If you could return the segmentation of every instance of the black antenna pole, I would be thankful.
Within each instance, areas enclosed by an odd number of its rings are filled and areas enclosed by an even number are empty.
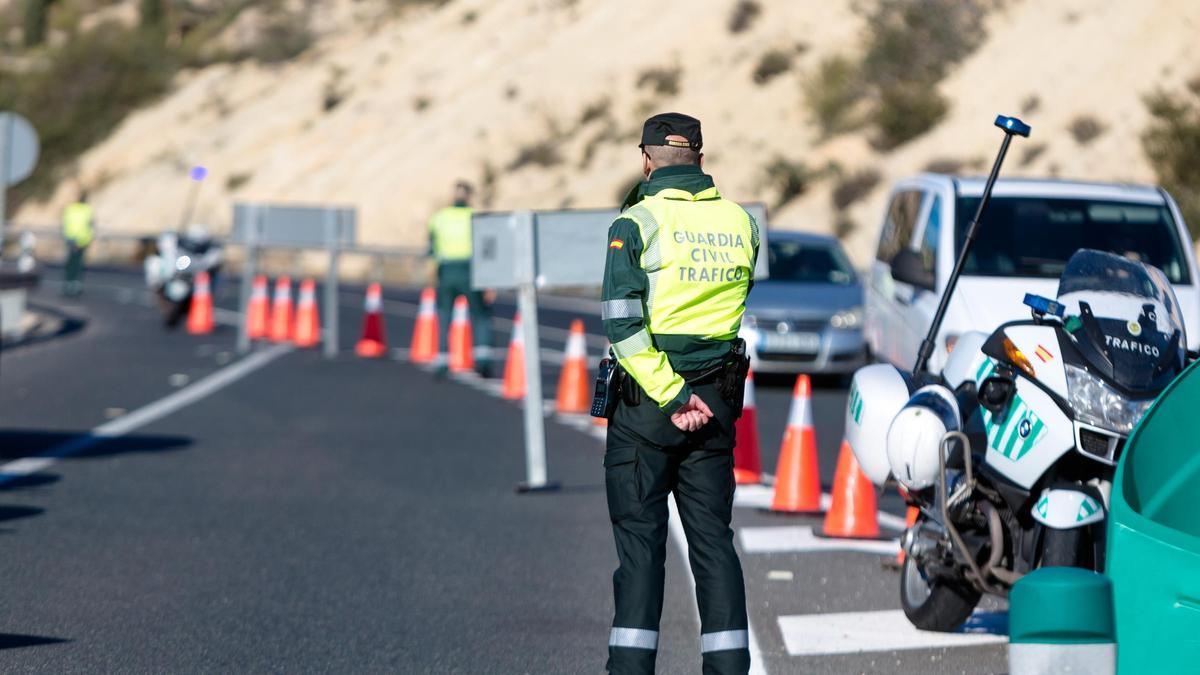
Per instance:
[[[928,332],[921,344],[912,374],[917,375],[926,369],[928,361],[932,354],[936,338],[944,319],[945,314],[968,255],[977,236],[978,225],[989,202],[994,186],[1014,134],[1028,138],[1031,127],[1015,117],[998,116],[994,123],[1005,132],[1004,138],[984,188],[981,199],[975,214],[968,228],[966,238],[941,298]]]

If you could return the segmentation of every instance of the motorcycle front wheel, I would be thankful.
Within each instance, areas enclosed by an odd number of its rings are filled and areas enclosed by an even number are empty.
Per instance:
[[[952,632],[958,629],[970,616],[983,594],[965,582],[953,583],[947,580],[927,575],[913,555],[907,555],[903,564],[900,576],[900,591],[902,608],[906,616],[915,627],[924,630],[943,632]]]

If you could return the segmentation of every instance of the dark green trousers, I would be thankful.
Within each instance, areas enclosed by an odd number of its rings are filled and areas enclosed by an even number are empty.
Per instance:
[[[457,297],[461,295],[467,298],[472,329],[472,338],[476,367],[482,370],[487,368],[491,359],[492,338],[490,309],[484,300],[482,291],[471,290],[471,271],[469,261],[439,263],[437,270],[437,308],[440,326],[439,341],[439,364],[445,364],[449,341],[449,329],[452,318],[453,305]]]
[[[78,295],[82,290],[82,281],[84,269],[84,258],[87,246],[79,246],[69,241],[67,245],[67,254],[65,264],[63,293],[69,295]]]
[[[678,430],[648,396],[637,407],[620,403],[609,425],[605,464],[608,503],[620,565],[614,574],[615,617],[609,643],[608,671],[615,674],[654,673],[664,589],[669,494],[673,492],[689,550],[689,562],[694,576],[701,627],[702,670],[706,675],[747,673],[750,665],[743,575],[733,543],[733,533],[730,526],[734,489],[733,456],[735,413],[711,385],[699,385],[694,390],[713,409],[714,417],[699,431],[690,435]]]

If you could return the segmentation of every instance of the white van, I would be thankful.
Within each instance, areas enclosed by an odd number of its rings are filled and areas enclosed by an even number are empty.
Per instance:
[[[1004,322],[1028,318],[1031,310],[1022,303],[1026,292],[1054,298],[1060,274],[1068,258],[1080,247],[1114,252],[1159,267],[1173,284],[1184,318],[1189,351],[1200,345],[1200,287],[1192,242],[1175,202],[1161,187],[1044,180],[999,179],[935,344],[930,366],[936,373],[960,334],[971,329],[989,333]],[[865,337],[874,358],[911,369],[981,197],[985,180],[923,173],[893,186],[865,291]]]

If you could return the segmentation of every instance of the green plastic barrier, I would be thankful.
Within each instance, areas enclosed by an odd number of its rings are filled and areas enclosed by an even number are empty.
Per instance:
[[[1107,575],[1113,580],[1119,673],[1200,673],[1200,370],[1197,363],[1190,367],[1163,392],[1129,438],[1118,466],[1111,496],[1107,548]]]
[[[1009,628],[1009,675],[1040,675],[1044,673],[1086,673],[1090,675],[1112,675],[1115,665],[1114,622],[1110,579],[1093,571],[1066,567],[1049,567],[1036,570],[1024,576],[1013,586],[1009,598],[1010,605]]]

